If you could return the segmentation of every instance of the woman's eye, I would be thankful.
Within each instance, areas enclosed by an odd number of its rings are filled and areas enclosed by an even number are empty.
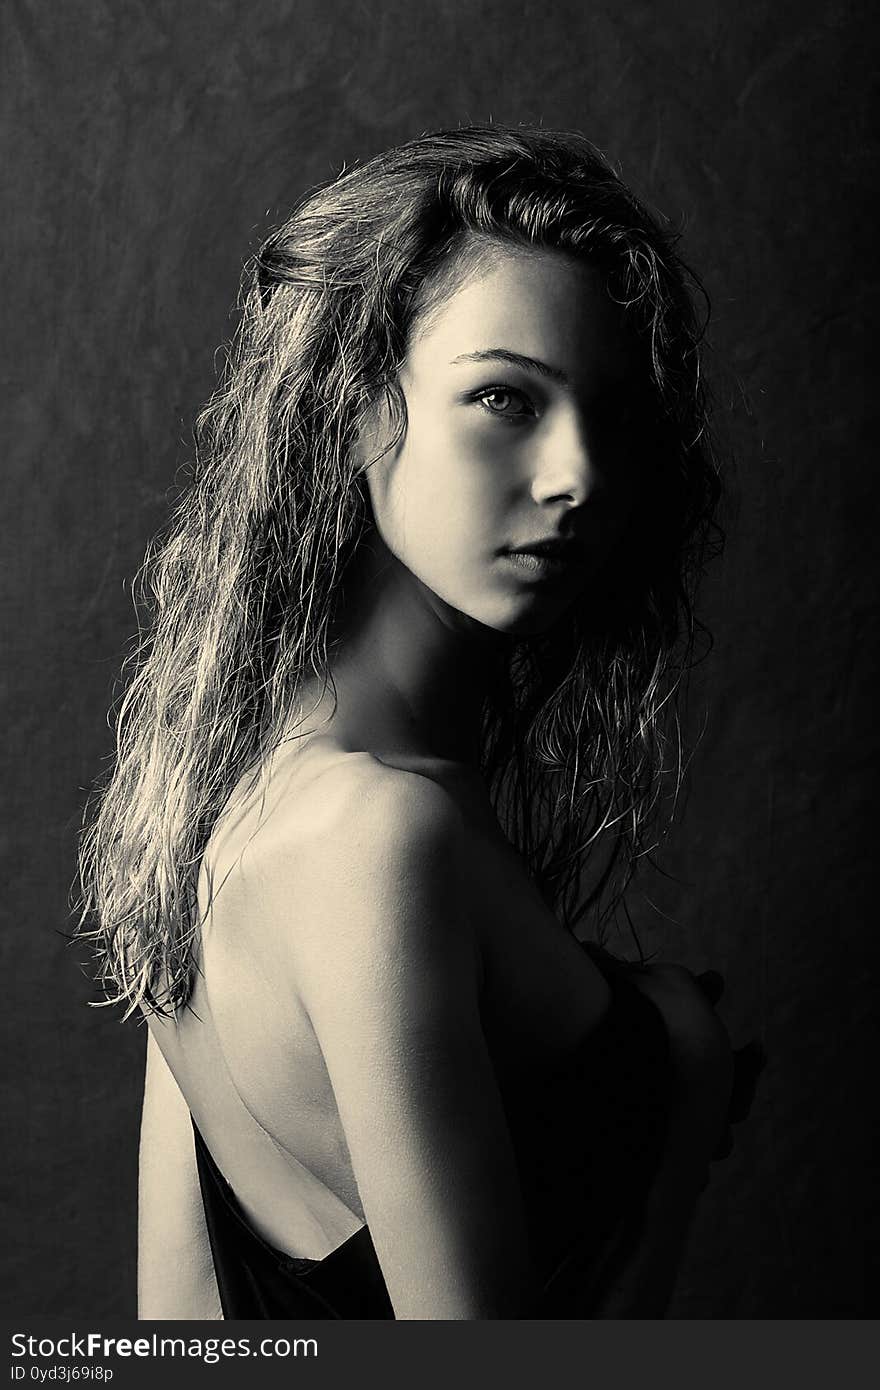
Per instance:
[[[513,388],[495,387],[480,392],[475,398],[487,412],[500,418],[513,419],[531,415],[535,413],[527,397],[521,392]]]

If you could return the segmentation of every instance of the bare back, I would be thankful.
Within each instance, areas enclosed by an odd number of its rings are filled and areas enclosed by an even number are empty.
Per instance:
[[[378,777],[427,777],[445,791],[460,816],[470,904],[469,924],[480,969],[480,1011],[486,1043],[501,1090],[541,1085],[541,1074],[593,1029],[609,1004],[608,986],[599,971],[547,910],[479,792],[455,764],[427,763],[392,769],[367,753],[345,751],[328,739],[277,754],[268,779],[233,796],[206,850],[200,881],[200,908],[204,918],[198,974],[190,1005],[175,1024],[151,1021],[151,1028],[206,1143],[255,1228],[275,1246],[293,1255],[320,1260],[362,1225],[365,1217],[327,1066],[290,962],[288,932],[320,941],[329,903],[349,856],[347,827],[352,811]],[[260,905],[267,879],[282,860],[291,891],[284,929]],[[357,1049],[357,1036],[345,1040]]]

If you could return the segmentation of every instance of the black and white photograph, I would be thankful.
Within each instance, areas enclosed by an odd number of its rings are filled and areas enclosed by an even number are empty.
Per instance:
[[[4,362],[4,1046],[3,1318],[12,1329],[11,1378],[139,1380],[101,1328],[145,1338],[141,1372],[196,1384],[160,1341],[185,1323],[197,1349],[238,1334],[203,1324],[251,1324],[219,1370],[267,1384],[322,1342],[327,1321],[527,1322],[538,1340],[562,1322],[589,1364],[592,1322],[852,1321],[876,1317],[876,930],[869,904],[876,760],[877,488],[870,374],[876,333],[874,17],[866,4],[466,1],[10,0],[3,6]]]

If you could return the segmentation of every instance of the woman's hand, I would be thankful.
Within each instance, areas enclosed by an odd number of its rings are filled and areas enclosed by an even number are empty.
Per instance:
[[[665,1021],[669,1040],[672,1093],[668,1123],[667,1149],[664,1160],[664,1185],[668,1197],[669,1180],[679,1187],[682,1200],[695,1199],[708,1179],[708,1166],[725,1133],[735,1073],[734,1055],[728,1032],[706,993],[692,973],[682,966],[661,964],[631,969],[631,982],[657,1006]]]
[[[663,1157],[647,1195],[639,1244],[623,1268],[617,1271],[592,1316],[603,1318],[663,1318],[672,1298],[696,1204],[708,1181],[709,1165],[725,1140],[737,1073],[736,1060],[726,1028],[714,1009],[721,977],[698,978],[677,964],[630,968],[627,973],[632,983],[656,1005],[664,1019],[669,1039],[672,1089]]]
[[[766,1062],[765,1052],[757,1039],[734,1051],[727,1029],[714,1008],[723,993],[724,979],[717,971],[708,971],[697,977],[684,967],[672,964],[632,968],[630,980],[659,1007],[667,1026],[675,1092],[670,1124],[670,1151],[676,1154],[683,1183],[695,1182],[698,1193],[708,1184],[708,1164],[730,1155],[733,1141],[731,1125],[746,1118],[753,1102],[758,1077]]]
[[[726,1125],[718,1144],[711,1156],[712,1161],[721,1160],[729,1156],[733,1148],[733,1134],[731,1126],[748,1118],[755,1097],[758,1079],[767,1062],[767,1056],[761,1041],[755,1038],[733,1052],[734,1072]],[[718,971],[710,970],[695,977],[697,982],[714,1008],[724,993],[724,978]]]

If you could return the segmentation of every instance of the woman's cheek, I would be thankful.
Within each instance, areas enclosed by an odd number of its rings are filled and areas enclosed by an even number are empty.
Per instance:
[[[400,500],[415,524],[429,535],[442,535],[446,545],[467,547],[482,528],[490,524],[496,501],[493,475],[465,432],[458,431],[436,441],[432,448],[422,450],[410,460],[410,466],[401,480]]]

